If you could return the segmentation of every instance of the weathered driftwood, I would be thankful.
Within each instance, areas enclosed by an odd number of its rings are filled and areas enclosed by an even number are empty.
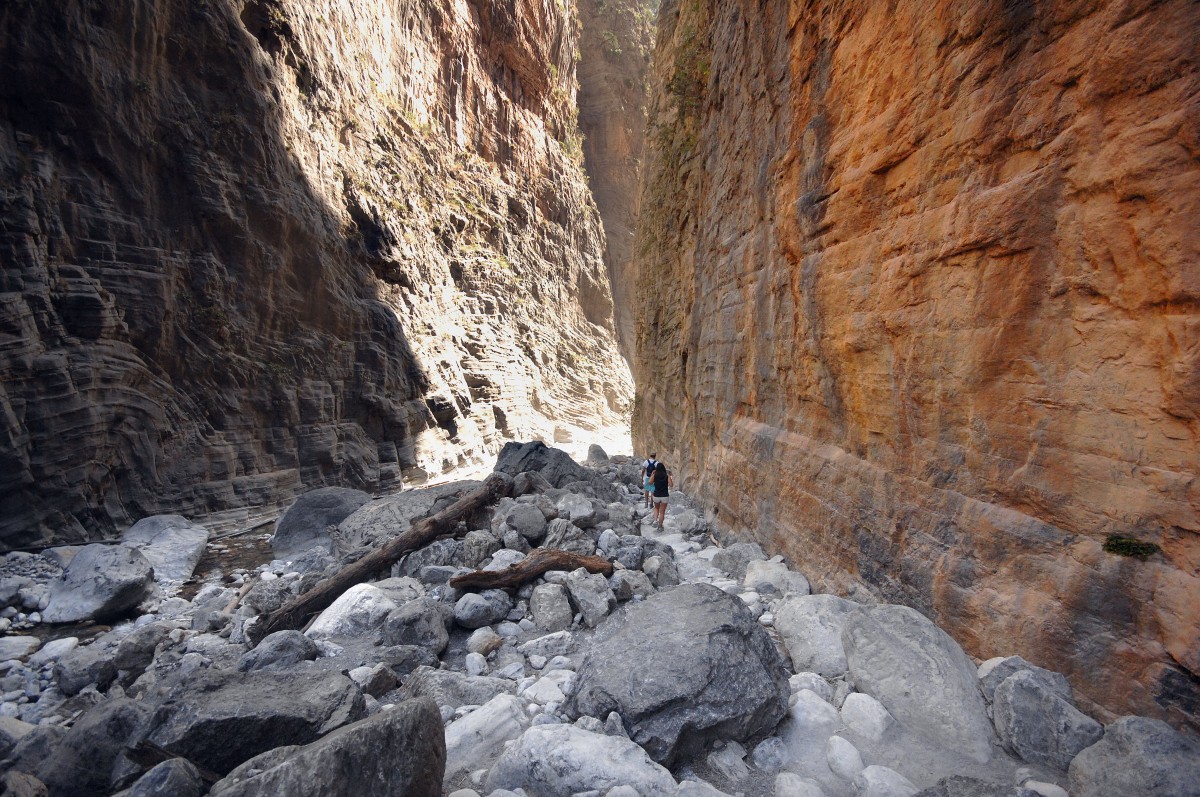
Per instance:
[[[420,548],[452,530],[458,521],[509,493],[513,479],[506,474],[492,473],[481,486],[463,496],[441,512],[413,523],[411,527],[368,555],[347,566],[280,608],[260,618],[246,629],[254,645],[273,632],[299,628],[313,616],[326,608],[351,586],[368,581],[378,573],[387,569],[403,555]]]
[[[599,556],[588,556],[556,549],[538,548],[523,559],[504,570],[496,571],[478,570],[450,578],[450,586],[457,588],[511,588],[518,587],[550,570],[564,570],[571,571],[584,566],[589,572],[611,575],[613,568],[609,561]]]

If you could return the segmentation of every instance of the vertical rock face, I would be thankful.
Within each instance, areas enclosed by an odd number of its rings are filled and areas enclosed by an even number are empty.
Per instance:
[[[581,32],[578,107],[586,169],[606,235],[605,261],[610,279],[618,339],[623,354],[631,359],[634,349],[634,276],[632,265],[637,202],[646,120],[646,85],[653,41],[653,23],[659,0],[579,0]]]
[[[161,509],[189,515],[283,501],[303,487],[335,484],[375,491],[485,457],[507,438],[566,437],[575,429],[621,422],[632,388],[616,346],[600,222],[583,176],[574,116],[577,36],[570,6],[545,0],[393,3],[274,0],[140,0],[101,7],[82,2],[7,4],[0,12],[0,221],[0,546],[95,538]]]
[[[1105,707],[1195,724],[1200,716],[1200,535],[1200,240],[1195,231],[1200,205],[1200,80],[1195,49],[1200,23],[1192,3],[768,3],[751,11],[729,0],[686,0],[665,5],[660,20],[645,184],[639,221],[635,444],[675,464],[720,520],[793,558],[825,591],[868,592],[921,609],[981,658],[1014,651],[1069,675],[1078,692]],[[1162,547],[1145,562],[1101,550],[1110,533],[1138,537]]]

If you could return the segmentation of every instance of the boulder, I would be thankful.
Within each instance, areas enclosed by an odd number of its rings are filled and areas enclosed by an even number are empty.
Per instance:
[[[285,748],[281,753],[273,751],[245,763],[213,786],[208,797],[273,797],[278,794],[293,797],[361,797],[365,795],[405,795],[409,797],[440,797],[446,752],[442,720],[437,707],[429,700],[414,700],[401,703],[372,717],[338,729],[319,740],[302,747]]]
[[[568,493],[558,499],[556,506],[559,518],[567,520],[582,529],[591,529],[600,519],[597,510],[590,499],[581,495]]]
[[[42,614],[43,621],[50,623],[66,623],[87,620],[103,620],[117,617],[133,608],[150,595],[154,585],[154,574],[151,564],[141,552],[133,548],[95,544],[83,546],[60,577],[50,583],[50,602]]]
[[[349,588],[321,613],[305,633],[312,639],[330,639],[340,637],[371,637],[382,627],[388,615],[399,607],[383,591],[370,584],[360,583]]]
[[[7,797],[48,797],[47,787],[38,779],[24,772],[8,771],[0,779],[0,793]]]
[[[15,635],[0,637],[0,661],[4,661],[16,659],[26,659],[41,647],[41,640],[33,636]]]
[[[522,496],[530,494],[543,494],[555,487],[538,472],[523,472],[516,475],[513,480],[512,496]]]
[[[859,690],[877,698],[896,719],[945,747],[959,751],[980,763],[990,760],[994,738],[981,696],[976,685],[976,668],[954,640],[924,616],[909,607],[889,605],[860,608],[848,617],[843,625],[842,639],[852,680]]]
[[[887,767],[873,765],[865,768],[853,779],[853,786],[858,797],[911,797],[919,791],[915,785],[901,774]]]
[[[503,638],[489,627],[483,627],[473,631],[467,641],[467,651],[485,656],[498,649],[503,645]]]
[[[728,547],[720,549],[713,558],[713,565],[735,578],[741,579],[745,576],[747,564],[751,561],[759,560],[764,561],[769,558],[758,543],[737,543]]]
[[[559,584],[540,584],[534,588],[529,604],[533,620],[538,628],[545,631],[560,631],[569,627],[573,620],[573,613],[569,603],[566,588]]]
[[[1074,797],[1107,797],[1111,795],[1153,795],[1157,797],[1195,797],[1200,779],[1200,742],[1181,734],[1162,721],[1143,717],[1127,716],[1109,724],[1102,739],[1075,756],[1069,767],[1070,794]]]
[[[279,673],[267,670],[238,673],[212,669],[198,671],[172,689],[154,713],[149,729],[148,740],[219,774],[225,774],[246,760],[280,745],[308,744],[335,729],[365,716],[364,696],[353,682],[340,673],[292,670]]]
[[[956,775],[940,779],[935,785],[919,791],[916,797],[1039,797],[1036,792],[1022,787],[985,781],[966,776]]]
[[[590,444],[587,451],[586,464],[592,467],[601,467],[609,464],[609,457],[603,448],[597,444]]]
[[[448,706],[455,708],[465,705],[481,705],[502,694],[512,694],[515,690],[515,683],[506,679],[481,676],[469,676],[462,673],[423,666],[413,671],[403,686],[411,697],[430,697],[439,706]]]
[[[855,692],[846,696],[840,711],[842,723],[853,732],[869,740],[877,742],[882,740],[886,732],[894,723],[894,719],[880,702],[869,695]]]
[[[608,584],[618,602],[626,602],[636,597],[647,598],[656,591],[648,576],[638,570],[616,570],[610,578]]]
[[[593,733],[571,725],[541,725],[528,729],[507,749],[488,773],[485,785],[488,791],[521,789],[530,797],[560,797],[581,792],[603,793],[620,786],[630,786],[642,797],[672,797],[676,790],[676,781],[666,769],[652,761],[645,751],[626,738]]]
[[[512,598],[502,590],[493,589],[475,593],[467,593],[456,602],[453,612],[455,622],[464,628],[475,629],[505,620],[513,605]]]
[[[782,638],[797,672],[811,671],[827,676],[839,676],[849,669],[842,641],[842,630],[847,618],[860,609],[859,604],[828,594],[790,596],[780,604],[774,615],[774,626]]]
[[[57,660],[54,665],[54,673],[55,681],[61,693],[67,696],[74,696],[90,685],[95,685],[98,690],[107,690],[116,677],[117,670],[112,661],[111,653],[95,644],[74,649]]]
[[[461,561],[465,568],[476,568],[502,547],[500,542],[492,533],[482,530],[474,530],[467,533],[463,540]],[[540,519],[540,514],[534,510]],[[422,571],[428,568],[423,566]]]
[[[260,580],[252,586],[242,600],[242,605],[250,607],[260,613],[268,613],[278,610],[293,597],[292,588],[292,581],[277,578],[264,581]]]
[[[993,715],[996,731],[1004,746],[1027,762],[1065,771],[1076,754],[1100,740],[1104,733],[1103,727],[1093,719],[1083,714],[1055,688],[1047,684],[1045,678],[1028,670],[1019,670],[1005,679],[994,691]]]
[[[526,472],[536,472],[554,487],[562,487],[574,481],[589,481],[595,476],[593,472],[575,462],[567,452],[549,447],[539,441],[525,443],[509,442],[500,450],[494,470],[514,476]]]
[[[112,657],[112,663],[119,670],[140,673],[146,669],[153,659],[158,646],[168,639],[175,626],[167,622],[154,622],[136,627],[118,643]]]
[[[426,597],[411,601],[392,611],[385,620],[382,635],[385,644],[396,645],[409,645],[425,648],[435,655],[440,655],[448,645],[449,640],[448,627],[453,617],[453,609],[444,603],[433,598]]]
[[[276,522],[275,531],[270,540],[272,550],[277,558],[289,558],[297,556],[314,547],[333,553],[338,547],[330,533],[330,526],[335,527],[362,507],[371,502],[371,495],[358,490],[338,487],[326,487],[313,490],[299,496]]]
[[[591,628],[595,628],[617,604],[616,598],[608,585],[607,579],[601,574],[592,574],[584,568],[579,568],[568,574],[566,586],[571,602],[582,615],[584,624]]]
[[[1004,658],[990,659],[979,666],[977,673],[979,680],[979,686],[986,700],[993,701],[995,689],[1006,679],[1018,671],[1027,671],[1035,675],[1045,688],[1058,694],[1063,698],[1073,702],[1073,693],[1065,675],[1038,667],[1019,656],[1011,656]]]
[[[423,570],[430,567],[462,567],[465,560],[464,549],[464,541],[456,539],[442,539],[429,544],[409,554],[397,565],[393,566],[392,572],[402,576],[418,577]]]
[[[574,639],[570,632],[564,630],[548,634],[524,643],[518,646],[518,651],[527,656],[541,655],[548,658],[567,654],[571,652],[574,647]]]
[[[386,664],[378,663],[373,665],[364,665],[350,670],[347,674],[359,687],[364,694],[377,698],[394,688],[397,683],[397,676]]]
[[[744,577],[742,582],[745,589],[768,595],[790,596],[788,595],[805,596],[811,592],[810,584],[804,575],[791,570],[784,562],[754,560],[747,563]]]
[[[149,716],[151,709],[147,704],[125,698],[117,698],[100,703],[87,710],[38,763],[31,773],[44,783],[53,797],[89,797],[109,794],[119,766],[128,764],[123,750]]]
[[[139,550],[153,567],[155,580],[161,586],[167,589],[175,588],[191,577],[204,552],[209,536],[207,529],[178,515],[158,515],[141,519],[121,536],[121,545]]]
[[[606,718],[611,711],[618,711],[631,735],[657,761],[670,765],[678,756],[700,752],[709,741],[719,739],[743,741],[770,732],[787,711],[788,670],[767,634],[739,600],[708,584],[687,584],[629,605],[599,629],[579,670],[578,685],[566,707],[570,714]]]
[[[493,531],[514,530],[531,543],[536,543],[544,538],[547,527],[547,519],[541,510],[531,504],[513,502],[498,508],[493,518]]]
[[[646,556],[642,564],[643,571],[657,589],[662,589],[680,584],[680,577],[677,566],[672,556],[664,553],[657,553]]]
[[[15,748],[21,739],[37,727],[12,717],[0,717],[0,761],[7,757]]]
[[[197,768],[191,763],[179,758],[172,758],[155,766],[138,779],[132,787],[123,793],[122,797],[200,797],[205,792],[205,785]]]
[[[298,630],[281,630],[273,633],[262,639],[256,647],[242,655],[237,664],[237,671],[246,672],[271,668],[284,669],[300,662],[316,659],[320,653],[318,644]]]
[[[523,709],[521,701],[511,694],[499,694],[471,713],[447,725],[445,733],[447,755],[444,780],[448,782],[457,775],[490,767],[503,750],[505,743],[520,736],[529,725],[529,718]]]
[[[564,518],[558,518],[549,522],[545,539],[542,543],[543,547],[563,550],[583,555],[593,555],[596,551],[595,537],[592,533],[577,526]]]
[[[785,772],[776,775],[774,797],[826,797],[825,793],[821,787],[820,783],[810,778],[805,778],[790,772]]]
[[[338,524],[337,547],[343,554],[362,547],[372,546],[410,528],[412,523],[432,513],[439,502],[451,500],[479,486],[481,481],[459,481],[435,486],[407,490],[364,504]],[[447,564],[444,562],[426,562],[426,564]],[[414,569],[405,575],[416,574]]]
[[[849,741],[835,734],[826,741],[826,761],[829,769],[842,780],[853,781],[865,767],[858,749]]]

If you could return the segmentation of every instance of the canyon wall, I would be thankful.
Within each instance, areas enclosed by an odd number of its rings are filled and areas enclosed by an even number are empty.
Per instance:
[[[657,0],[579,0],[581,31],[578,104],[586,170],[606,235],[605,259],[614,300],[614,318],[623,356],[631,360],[634,349],[634,296],[633,247],[644,138],[648,71],[652,52]]]
[[[101,4],[79,1],[7,4],[0,10],[0,259],[0,546],[9,547],[103,537],[148,514],[164,511],[235,518],[245,509],[278,506],[300,490],[330,483],[383,492],[490,456],[507,438],[559,440],[626,419],[633,385],[617,348],[600,221],[584,176],[575,108],[578,26],[573,5],[550,0],[426,0],[414,3],[276,0],[142,0]]]
[[[979,658],[1015,653],[1066,674],[1097,714],[1134,711],[1196,728],[1200,722],[1200,223],[1200,19],[1194,2],[894,2],[669,0],[660,17],[637,252],[634,445],[658,452],[721,523],[789,557],[821,590],[911,604],[938,622]],[[1159,545],[1145,561],[1102,550],[1114,533]]]

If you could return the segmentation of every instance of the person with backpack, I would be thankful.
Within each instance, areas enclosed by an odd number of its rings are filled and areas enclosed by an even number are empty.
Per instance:
[[[652,480],[653,490],[653,503],[654,517],[659,531],[663,529],[669,494],[669,487],[673,487],[673,479],[662,462],[656,462]]]
[[[657,464],[656,453],[652,452],[642,465],[642,477],[644,500],[644,506],[648,508],[652,507],[652,478]]]

